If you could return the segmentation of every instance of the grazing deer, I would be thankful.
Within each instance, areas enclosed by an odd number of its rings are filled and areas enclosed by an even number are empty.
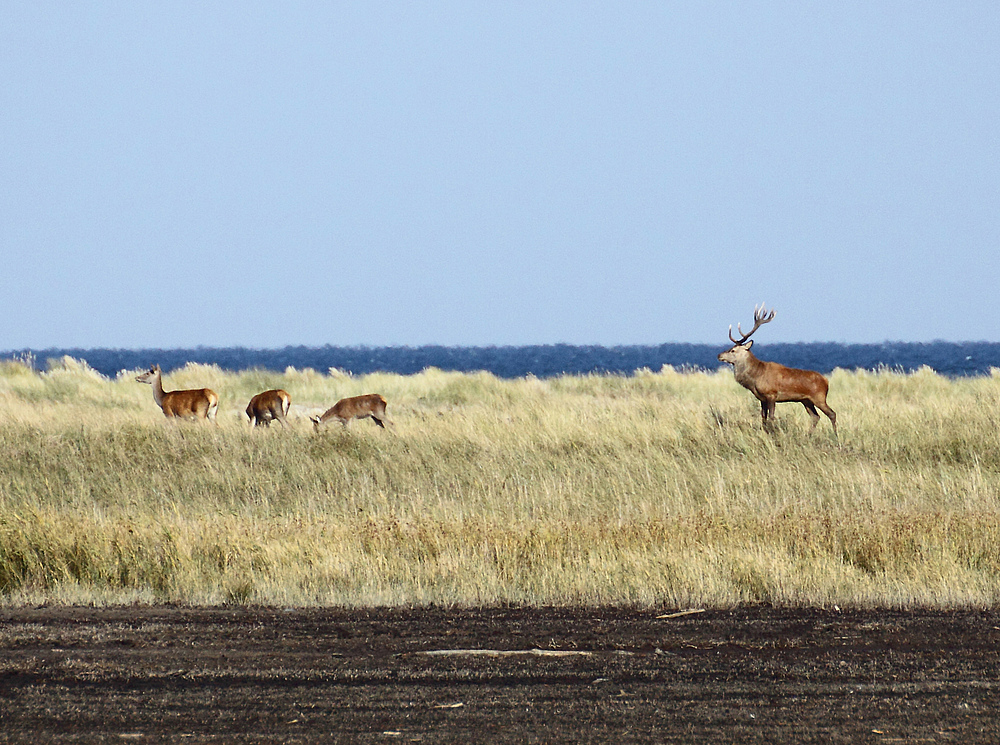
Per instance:
[[[761,403],[763,425],[766,429],[770,420],[774,415],[776,402],[801,402],[812,418],[812,430],[820,419],[817,409],[821,410],[830,420],[836,436],[836,413],[825,403],[829,386],[827,379],[819,372],[790,368],[777,363],[759,360],[750,352],[753,342],[747,340],[760,326],[773,320],[775,313],[773,309],[768,313],[762,303],[754,312],[754,326],[749,333],[744,334],[738,324],[739,339],[733,338],[730,325],[729,337],[735,346],[717,356],[719,360],[733,365],[735,380],[752,392]]]
[[[189,419],[206,419],[215,423],[219,400],[218,395],[209,388],[186,390],[180,390],[167,392],[163,390],[161,371],[159,365],[154,365],[146,372],[136,377],[137,382],[152,384],[154,400],[160,407],[166,417],[177,417]]]
[[[266,391],[253,396],[248,405],[246,411],[251,427],[258,426],[269,426],[271,421],[276,420],[284,427],[288,426],[286,419],[291,404],[291,397],[285,390],[275,389]]]
[[[372,418],[378,426],[385,428],[387,400],[379,394],[366,394],[342,399],[319,417],[310,417],[316,431],[324,424],[331,420],[338,420],[346,427],[352,419]]]

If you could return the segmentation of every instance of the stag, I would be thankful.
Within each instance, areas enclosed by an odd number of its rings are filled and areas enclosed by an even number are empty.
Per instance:
[[[792,368],[773,362],[758,360],[751,351],[753,342],[750,338],[758,328],[775,317],[775,310],[768,312],[763,303],[754,309],[754,327],[745,335],[738,323],[737,328],[740,338],[733,338],[731,325],[728,336],[735,346],[718,355],[718,360],[733,365],[735,380],[749,390],[761,403],[763,427],[767,428],[774,415],[776,402],[801,402],[812,419],[811,431],[815,427],[820,418],[817,408],[829,418],[836,436],[836,413],[828,406],[826,400],[829,386],[828,379],[818,372]]]

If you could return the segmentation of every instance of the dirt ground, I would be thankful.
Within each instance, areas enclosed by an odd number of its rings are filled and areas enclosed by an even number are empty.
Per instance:
[[[785,610],[757,607],[661,617],[672,612],[605,609],[365,610],[147,607],[85,608],[0,609],[0,742],[231,742],[472,743],[699,742],[834,743],[999,742],[1000,734],[1000,611],[851,611]]]

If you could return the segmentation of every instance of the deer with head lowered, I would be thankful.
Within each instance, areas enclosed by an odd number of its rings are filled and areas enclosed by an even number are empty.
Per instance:
[[[175,417],[195,420],[205,419],[215,422],[219,401],[219,396],[209,388],[186,390],[164,391],[162,384],[162,377],[159,365],[154,365],[146,372],[136,377],[136,381],[153,385],[154,401],[158,404],[167,418]]]
[[[367,394],[342,399],[319,417],[310,417],[317,432],[323,425],[332,420],[340,421],[346,427],[352,419],[372,418],[379,427],[385,428],[387,400],[379,394]]]
[[[284,427],[288,426],[286,418],[290,407],[291,397],[285,390],[276,389],[266,391],[253,396],[246,409],[246,413],[249,418],[251,427],[258,426],[269,426],[271,421],[276,420]]]
[[[761,403],[763,425],[766,429],[774,415],[776,402],[798,402],[803,404],[812,419],[812,430],[820,419],[817,409],[823,412],[830,420],[836,436],[836,414],[826,403],[829,385],[826,377],[815,371],[791,368],[777,363],[757,359],[750,350],[754,342],[748,339],[760,326],[773,320],[776,312],[772,309],[769,313],[762,304],[754,309],[754,327],[745,335],[738,323],[739,339],[733,338],[731,325],[728,336],[735,346],[717,356],[719,360],[733,365],[735,380],[749,390]]]

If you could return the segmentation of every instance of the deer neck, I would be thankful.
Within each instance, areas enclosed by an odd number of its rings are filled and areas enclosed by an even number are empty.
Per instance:
[[[164,392],[161,373],[158,371],[152,381],[154,400],[158,406],[162,408],[162,404],[164,396]]]
[[[758,359],[748,350],[744,358],[740,359],[734,363],[734,375],[738,383],[747,388],[752,389],[755,382],[762,372],[764,367],[764,363]]]

